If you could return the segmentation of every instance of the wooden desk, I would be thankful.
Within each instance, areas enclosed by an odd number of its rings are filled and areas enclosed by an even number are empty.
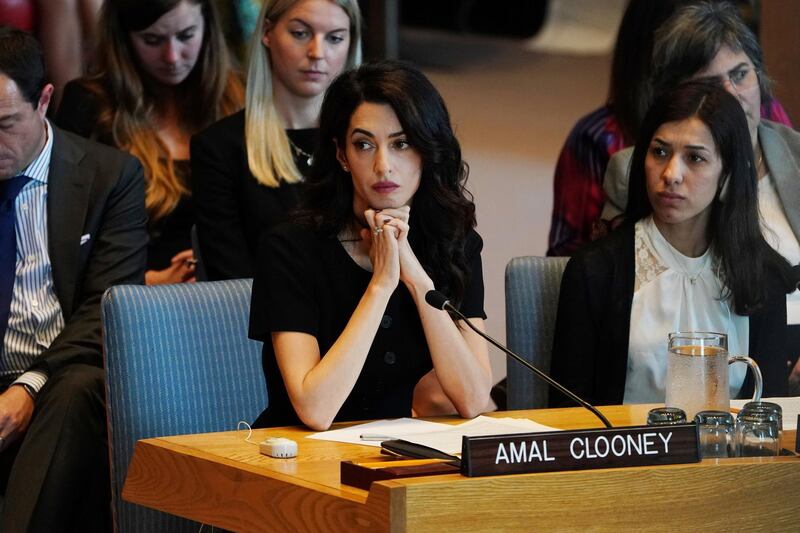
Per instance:
[[[295,427],[254,431],[251,439],[258,442],[268,436],[284,436],[298,441],[300,455],[295,459],[273,459],[259,454],[257,446],[243,441],[246,431],[147,439],[137,443],[122,496],[125,500],[231,530],[240,531],[455,531],[617,529],[626,528],[670,530],[700,528],[722,531],[741,529],[797,530],[800,507],[800,457],[710,459],[697,464],[468,478],[455,474],[376,482],[369,492],[340,484],[340,461],[378,457],[377,448],[304,439],[309,432]],[[589,412],[577,408],[496,413],[491,415],[527,417],[547,425],[569,429],[600,426]],[[643,424],[649,406],[613,406],[600,409],[616,425]],[[795,432],[786,432],[784,447],[794,446]]]

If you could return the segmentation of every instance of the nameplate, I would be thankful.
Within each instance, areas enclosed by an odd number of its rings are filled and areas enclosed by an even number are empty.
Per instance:
[[[689,463],[700,462],[696,425],[692,423],[673,426],[640,426],[489,436],[463,437],[461,472],[465,477],[559,471]]]

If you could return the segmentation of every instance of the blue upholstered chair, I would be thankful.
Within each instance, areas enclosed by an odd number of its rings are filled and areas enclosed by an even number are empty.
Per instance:
[[[506,312],[506,337],[509,348],[544,372],[549,373],[554,329],[562,274],[568,260],[566,257],[529,257],[514,258],[507,264],[505,276]],[[508,358],[507,365],[507,406],[509,410],[547,407],[549,386],[520,364]]]
[[[121,492],[136,441],[143,438],[236,429],[239,420],[252,422],[267,405],[267,397],[261,362],[261,343],[249,340],[247,336],[251,287],[251,280],[233,280],[219,282],[155,286],[116,286],[106,291],[102,302],[112,480],[112,497],[115,525],[118,532],[198,532],[199,524],[122,501]]]

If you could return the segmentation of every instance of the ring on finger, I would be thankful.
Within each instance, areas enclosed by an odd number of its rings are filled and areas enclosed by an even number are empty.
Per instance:
[[[373,229],[373,233],[376,235],[377,235],[383,232],[383,228],[379,226],[377,226]]]

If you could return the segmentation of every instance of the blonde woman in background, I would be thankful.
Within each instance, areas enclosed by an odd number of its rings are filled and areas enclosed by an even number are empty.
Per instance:
[[[194,262],[190,234],[195,219],[189,177],[189,141],[192,135],[219,119],[242,108],[244,93],[241,79],[232,68],[215,9],[210,0],[107,0],[101,11],[96,75],[71,82],[66,86],[56,121],[63,128],[130,152],[143,163],[146,179],[146,206],[148,211],[150,240],[146,278],[147,284],[176,283],[194,280]]]
[[[318,117],[324,93],[331,81],[344,70],[359,65],[361,57],[360,32],[360,12],[356,0],[266,0],[251,42],[245,110],[219,121],[191,139],[192,175],[199,243],[207,274],[210,280],[253,277],[258,241],[263,231],[284,220],[288,211],[296,205],[299,197],[299,184],[309,172],[318,140]]]

